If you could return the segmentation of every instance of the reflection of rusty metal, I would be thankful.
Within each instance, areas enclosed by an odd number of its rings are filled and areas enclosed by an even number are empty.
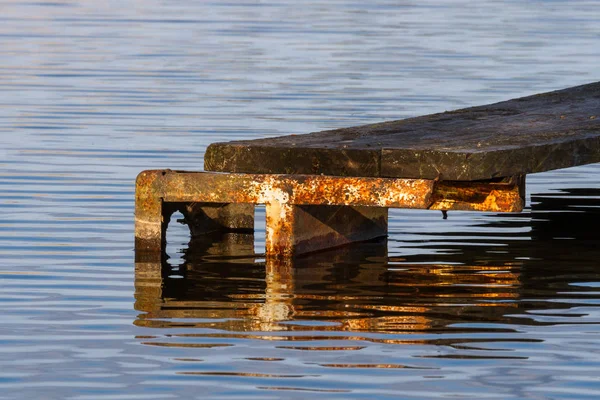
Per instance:
[[[503,212],[521,211],[523,204],[523,183],[518,180],[491,182],[451,182],[416,179],[346,177],[299,175],[265,175],[189,172],[179,172],[168,170],[143,171],[137,178],[135,223],[136,249],[140,251],[156,251],[162,248],[169,217],[176,210],[181,210],[193,234],[200,234],[216,230],[248,230],[253,228],[253,204],[266,204],[266,256],[289,256],[387,235],[387,208],[409,208],[447,210],[469,210]]]
[[[186,255],[186,262],[173,270],[166,259],[160,261],[136,260],[135,287],[135,309],[142,312],[136,321],[136,325],[163,328],[184,326],[240,332],[262,332],[260,340],[294,341],[294,337],[268,335],[267,332],[309,330],[359,332],[423,332],[444,329],[458,321],[476,316],[482,321],[496,318],[519,306],[518,298],[521,288],[520,263],[491,265],[413,264],[397,258],[388,258],[386,241],[350,246],[340,250],[315,254],[310,257],[258,259],[236,234],[226,234],[221,239],[214,237],[203,245],[197,244],[197,253]],[[231,333],[215,332],[210,335],[227,337]],[[302,323],[307,321],[321,321],[316,325]],[[177,279],[168,278],[172,274],[178,275]],[[398,271],[391,267],[403,266]],[[305,340],[305,335],[296,340]]]
[[[178,327],[184,326],[242,332],[266,332],[310,330],[314,327],[297,324],[293,321],[327,321],[331,323],[317,326],[319,331],[423,332],[446,328],[448,324],[456,323],[455,315],[479,315],[490,318],[506,313],[508,309],[515,308],[521,285],[518,270],[505,265],[490,266],[444,265],[425,266],[405,264],[406,271],[390,275],[387,262],[368,262],[359,269],[360,273],[352,281],[345,279],[343,287],[336,287],[331,276],[333,262],[316,268],[312,262],[301,259],[270,259],[265,262],[266,271],[263,289],[257,290],[257,286],[239,287],[235,293],[224,288],[222,294],[213,288],[205,272],[199,273],[193,283],[195,291],[182,291],[178,298],[166,293],[165,267],[158,263],[136,263],[135,289],[136,309],[145,313],[138,317],[136,325],[156,327]],[[289,337],[262,335],[261,339],[291,341]],[[202,281],[209,290],[202,292]],[[307,339],[303,336],[297,340]]]

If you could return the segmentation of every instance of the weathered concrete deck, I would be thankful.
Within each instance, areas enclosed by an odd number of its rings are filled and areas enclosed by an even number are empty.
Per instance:
[[[164,248],[166,229],[171,213],[181,210],[194,237],[217,231],[249,231],[253,229],[254,204],[266,204],[266,257],[286,257],[387,235],[387,208],[409,208],[506,212],[520,211],[524,207],[525,174],[600,161],[600,82],[490,105],[410,119],[316,133],[255,140],[212,144],[205,155],[205,169],[210,172],[144,171],[138,177],[136,185],[136,252],[159,252]]]
[[[208,171],[269,174],[319,174],[339,176],[386,177],[472,181],[527,174],[591,163],[600,162],[600,82],[586,85],[488,105],[390,122],[313,133],[255,140],[212,144],[206,151],[204,168]]]

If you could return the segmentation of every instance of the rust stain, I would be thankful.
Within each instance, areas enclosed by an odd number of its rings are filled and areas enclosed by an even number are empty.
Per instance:
[[[428,208],[434,210],[464,210],[498,212],[517,212],[522,211],[524,204],[522,189],[516,180],[512,180],[508,182],[492,183],[470,182],[437,182],[433,194],[433,204]]]
[[[295,244],[295,234],[294,230],[295,222],[295,217],[294,210],[292,205],[274,202],[267,204],[266,210],[266,237],[265,242],[267,255],[274,255],[287,257],[294,252]]]
[[[376,178],[329,177],[309,176],[299,181],[287,180],[286,184],[292,186],[292,202],[296,204],[359,205],[381,207],[422,208],[429,203],[433,186],[431,180],[405,179]]]
[[[161,197],[160,194],[155,192],[155,187],[154,183],[158,177],[157,171],[143,171],[136,177],[136,211],[144,211],[150,209],[156,201],[156,199]]]
[[[159,171],[142,171],[136,179],[135,210],[135,242],[136,250],[156,250],[161,248],[162,233],[161,194],[156,192],[156,180],[159,175]]]

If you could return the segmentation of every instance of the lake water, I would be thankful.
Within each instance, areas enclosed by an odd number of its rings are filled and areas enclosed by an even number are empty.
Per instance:
[[[205,149],[210,142],[308,132],[402,118],[497,101],[600,80],[600,2],[594,1],[315,1],[239,1],[235,2],[0,0],[0,398],[5,399],[343,399],[428,399],[432,398],[561,399],[600,398],[600,166],[594,165],[527,176],[528,206],[522,214],[451,213],[445,221],[438,212],[392,210],[388,243],[372,243],[306,257],[285,265],[266,265],[261,254],[264,241],[264,210],[258,209],[256,245],[241,246],[236,256],[219,255],[219,243],[189,244],[185,227],[175,224],[169,229],[168,258],[160,264],[136,268],[133,247],[134,178],[140,170],[162,168],[200,170]]]

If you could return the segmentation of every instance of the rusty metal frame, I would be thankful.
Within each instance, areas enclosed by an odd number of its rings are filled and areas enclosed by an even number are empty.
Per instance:
[[[160,251],[164,248],[166,229],[171,214],[177,209],[183,212],[193,233],[221,229],[253,229],[254,204],[266,204],[266,256],[271,257],[285,257],[387,235],[387,208],[405,208],[443,210],[468,210],[502,212],[520,212],[524,205],[524,176],[483,182],[459,182],[417,179],[318,176],[314,175],[287,175],[192,172],[165,170],[149,170],[139,173],[136,182],[135,224],[136,251]]]

